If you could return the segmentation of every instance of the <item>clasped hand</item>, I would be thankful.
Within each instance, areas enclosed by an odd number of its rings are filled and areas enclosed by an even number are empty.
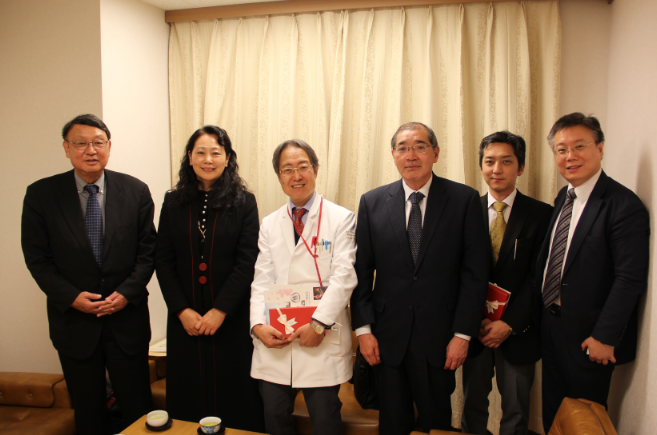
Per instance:
[[[210,309],[204,316],[202,316],[191,308],[187,308],[180,313],[179,318],[186,332],[191,336],[210,335],[214,335],[222,324],[226,317],[226,313],[215,308]]]
[[[484,346],[491,348],[498,348],[510,335],[511,327],[503,321],[500,320],[492,322],[487,318],[482,321],[479,333],[479,339]]]
[[[82,312],[90,314],[94,314],[98,317],[115,313],[123,309],[128,303],[127,299],[122,295],[116,291],[103,300],[102,295],[90,293],[85,291],[80,293],[70,306]]]
[[[259,324],[253,328],[253,332],[266,347],[271,348],[281,349],[287,346],[297,338],[300,338],[300,346],[305,347],[316,347],[320,345],[326,333],[318,334],[313,330],[309,324],[304,325],[299,328],[287,338],[279,331],[270,325]]]

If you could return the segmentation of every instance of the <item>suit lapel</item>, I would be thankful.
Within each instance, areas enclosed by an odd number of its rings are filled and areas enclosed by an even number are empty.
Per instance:
[[[413,268],[413,261],[407,234],[405,208],[405,197],[401,179],[399,182],[393,184],[389,191],[389,196],[386,203],[388,214],[391,224],[392,231],[399,246],[399,250],[403,255],[410,267]]]
[[[69,174],[62,189],[60,189],[60,194],[58,203],[65,221],[78,242],[93,259],[93,253],[86,230],[86,226],[81,207],[79,195],[76,184],[73,171],[70,171]]]
[[[526,197],[518,191],[515,198],[503,238],[496,268],[500,267],[515,250],[515,243],[526,221],[527,216],[526,209],[527,206]]]
[[[105,183],[106,187],[105,200],[105,212],[104,235],[103,258],[103,263],[105,262],[111,243],[113,237],[117,229],[122,223],[121,218],[123,209],[122,204],[124,204],[124,193],[123,188],[120,184],[116,182],[115,175],[112,171],[105,170]]]
[[[597,216],[600,209],[604,202],[602,198],[606,190],[608,178],[603,171],[599,179],[590,195],[582,214],[578,222],[572,237],[565,264],[563,274],[565,276],[584,240]]]
[[[425,214],[419,251],[415,270],[418,269],[427,250],[439,221],[441,217],[446,205],[449,200],[449,196],[446,192],[446,188],[441,179],[434,175],[433,178],[426,204]]]

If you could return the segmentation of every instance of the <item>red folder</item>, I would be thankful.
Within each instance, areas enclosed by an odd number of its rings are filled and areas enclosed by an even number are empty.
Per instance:
[[[485,311],[485,315],[489,320],[494,321],[500,320],[507,306],[507,303],[511,294],[509,291],[503,289],[497,285],[489,282]]]
[[[292,335],[291,333],[287,333],[285,326],[279,319],[281,316],[278,311],[279,309],[282,314],[286,316],[287,324],[294,323],[290,325],[295,331],[302,326],[311,323],[313,314],[316,308],[313,306],[311,307],[296,307],[278,308],[280,309],[273,308],[269,310],[270,318],[270,325],[282,333],[286,336]],[[294,322],[290,322],[293,318]]]

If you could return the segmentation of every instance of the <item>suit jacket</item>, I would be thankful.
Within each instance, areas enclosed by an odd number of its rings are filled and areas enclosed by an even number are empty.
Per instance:
[[[407,232],[405,210],[405,195],[401,180],[368,192],[361,197],[358,215],[356,269],[358,284],[351,298],[352,317],[354,329],[371,323],[373,335],[378,339],[381,360],[388,365],[397,367],[403,360],[415,319],[421,332],[428,361],[434,366],[443,366],[446,359],[446,347],[456,332],[477,338],[484,307],[489,275],[490,253],[478,194],[473,188],[434,176],[427,200],[417,263],[413,263]]]
[[[581,343],[590,336],[605,344],[615,347],[614,353],[618,364],[630,362],[635,358],[637,338],[637,302],[646,289],[649,260],[649,215],[641,201],[633,192],[609,177],[603,171],[590,196],[573,235],[565,262],[561,284],[562,323],[564,332],[559,338],[561,345],[569,350],[580,365],[585,367],[596,366],[581,349]],[[568,185],[560,191],[555,201],[555,206],[547,236],[540,252],[537,268],[541,292],[543,276],[551,243],[550,236],[565,201]]]
[[[55,348],[67,356],[79,359],[89,357],[96,347],[104,324],[108,325],[121,349],[130,355],[146,350],[150,339],[147,284],[154,270],[155,231],[153,223],[153,203],[147,185],[135,178],[121,173],[105,170],[106,190],[104,243],[102,268],[96,263],[87,234],[73,171],[39,180],[28,187],[24,201],[22,219],[22,246],[26,264],[36,282],[47,297],[47,307],[51,339]],[[98,317],[73,309],[71,305],[82,290],[107,297],[115,291],[122,294],[129,302],[125,308],[109,316]]]
[[[499,347],[508,363],[516,365],[532,364],[541,358],[540,345],[540,335],[537,327],[541,323],[536,323],[534,305],[537,300],[535,296],[535,270],[537,258],[547,231],[553,207],[525,195],[518,191],[513,204],[500,249],[500,253],[497,264],[493,265],[491,255],[491,266],[490,281],[511,292],[502,320],[512,328],[515,334],[508,337]],[[489,227],[488,202],[488,195],[482,195],[481,200],[487,231]],[[473,339],[473,356],[479,354],[484,347],[479,340]]]
[[[333,386],[348,381],[352,376],[353,365],[351,331],[347,306],[353,289],[356,285],[356,274],[353,266],[356,254],[355,233],[355,215],[350,211],[325,199],[317,195],[310,209],[302,234],[309,245],[320,227],[317,240],[330,242],[328,249],[320,245],[317,251],[318,257],[315,263],[302,239],[295,245],[294,229],[287,204],[263,219],[258,240],[260,250],[255,267],[255,276],[251,288],[250,318],[251,328],[259,324],[266,324],[264,292],[273,284],[306,284],[319,285],[316,264],[322,279],[323,285],[328,287],[313,315],[319,322],[328,325],[337,322],[341,324],[339,343],[324,341],[316,348],[300,347],[298,339],[283,349],[269,349],[255,337],[251,376],[256,379],[260,379],[297,388],[307,388]]]

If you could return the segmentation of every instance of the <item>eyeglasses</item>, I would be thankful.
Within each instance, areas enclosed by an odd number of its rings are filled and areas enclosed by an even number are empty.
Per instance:
[[[105,140],[97,139],[89,142],[72,142],[67,140],[68,143],[78,150],[82,151],[87,149],[90,143],[95,150],[101,150],[105,148],[110,141]]]
[[[414,146],[398,146],[394,148],[395,152],[399,155],[403,155],[407,154],[407,152],[411,150],[411,149],[415,151],[416,154],[425,154],[430,146],[426,145],[416,145]]]
[[[555,149],[555,153],[560,157],[564,157],[569,153],[567,152],[571,152],[576,155],[580,155],[586,148],[595,143],[591,142],[593,143],[576,145],[573,147],[559,147]]]
[[[292,168],[288,167],[281,170],[279,172],[281,175],[290,176],[296,171],[300,174],[305,174],[309,172],[313,167],[312,165],[307,164],[303,164],[296,168]]]

